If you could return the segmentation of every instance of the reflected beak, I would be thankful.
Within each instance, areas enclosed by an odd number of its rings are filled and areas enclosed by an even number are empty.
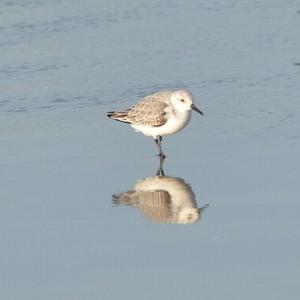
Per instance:
[[[200,214],[206,210],[209,206],[207,203],[206,205],[202,207],[197,209],[199,214]]]
[[[191,109],[192,109],[202,115],[204,115],[204,113],[193,104],[191,105]]]

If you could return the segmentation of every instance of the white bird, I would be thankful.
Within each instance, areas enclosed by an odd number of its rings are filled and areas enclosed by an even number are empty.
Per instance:
[[[107,113],[107,117],[121,122],[128,123],[137,131],[142,133],[147,136],[152,136],[159,149],[159,155],[162,160],[166,157],[161,149],[162,136],[174,134],[183,129],[189,122],[191,118],[191,109],[203,115],[203,112],[194,105],[194,99],[191,93],[186,90],[178,90],[176,91],[165,91],[152,94],[143,98],[135,105],[127,110],[119,111],[112,111]]]
[[[113,196],[113,204],[117,206],[126,205],[139,208],[144,215],[152,221],[157,222],[184,224],[193,223],[201,218],[201,213],[209,206],[207,205],[201,208],[198,208],[195,196],[189,184],[188,184],[181,178],[166,176],[162,177],[158,176],[148,177],[138,181],[134,186],[133,190],[119,194]]]

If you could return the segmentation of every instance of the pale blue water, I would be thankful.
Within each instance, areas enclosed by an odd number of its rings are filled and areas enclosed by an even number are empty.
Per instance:
[[[0,6],[0,184],[0,299],[226,299],[298,299],[300,274],[299,192],[300,110],[300,68],[296,63],[300,61],[300,18],[298,1],[174,1],[170,3],[158,1],[1,1]],[[124,124],[108,120],[105,111],[129,107],[140,97],[156,91],[186,87],[194,94],[197,106],[206,113],[204,118],[195,114],[187,129],[163,141],[167,157],[165,168],[166,175],[182,178],[193,190],[198,208],[210,204],[197,222],[187,225],[151,223],[142,208],[125,206],[113,207],[112,195],[133,189],[138,180],[153,176],[158,164],[154,143]]]

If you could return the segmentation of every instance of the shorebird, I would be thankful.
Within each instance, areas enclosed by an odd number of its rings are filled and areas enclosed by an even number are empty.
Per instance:
[[[209,205],[205,205],[204,207],[198,208],[194,192],[193,192],[191,187],[182,178],[166,176],[163,177],[155,176],[153,177],[148,177],[138,181],[135,185],[132,190],[122,193],[113,195],[112,204],[116,206],[126,205],[138,208],[148,219],[154,222],[185,224],[189,224],[194,223],[200,219],[202,213]]]
[[[110,118],[121,122],[128,123],[137,131],[142,133],[147,136],[152,136],[159,151],[161,166],[165,157],[166,157],[162,150],[162,146],[161,145],[163,136],[177,133],[185,127],[189,122],[191,118],[191,109],[203,115],[203,112],[194,105],[194,99],[191,93],[186,90],[178,90],[176,91],[164,91],[155,93],[142,98],[137,104],[130,108],[122,111],[115,111],[107,112],[107,116]]]

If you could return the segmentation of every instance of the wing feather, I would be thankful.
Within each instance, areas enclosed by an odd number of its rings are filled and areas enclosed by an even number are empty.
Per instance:
[[[149,126],[158,127],[164,125],[167,121],[166,117],[167,113],[166,109],[168,106],[168,101],[170,93],[168,91],[163,93],[153,94],[144,98],[129,110],[127,117],[130,122],[135,124]]]

